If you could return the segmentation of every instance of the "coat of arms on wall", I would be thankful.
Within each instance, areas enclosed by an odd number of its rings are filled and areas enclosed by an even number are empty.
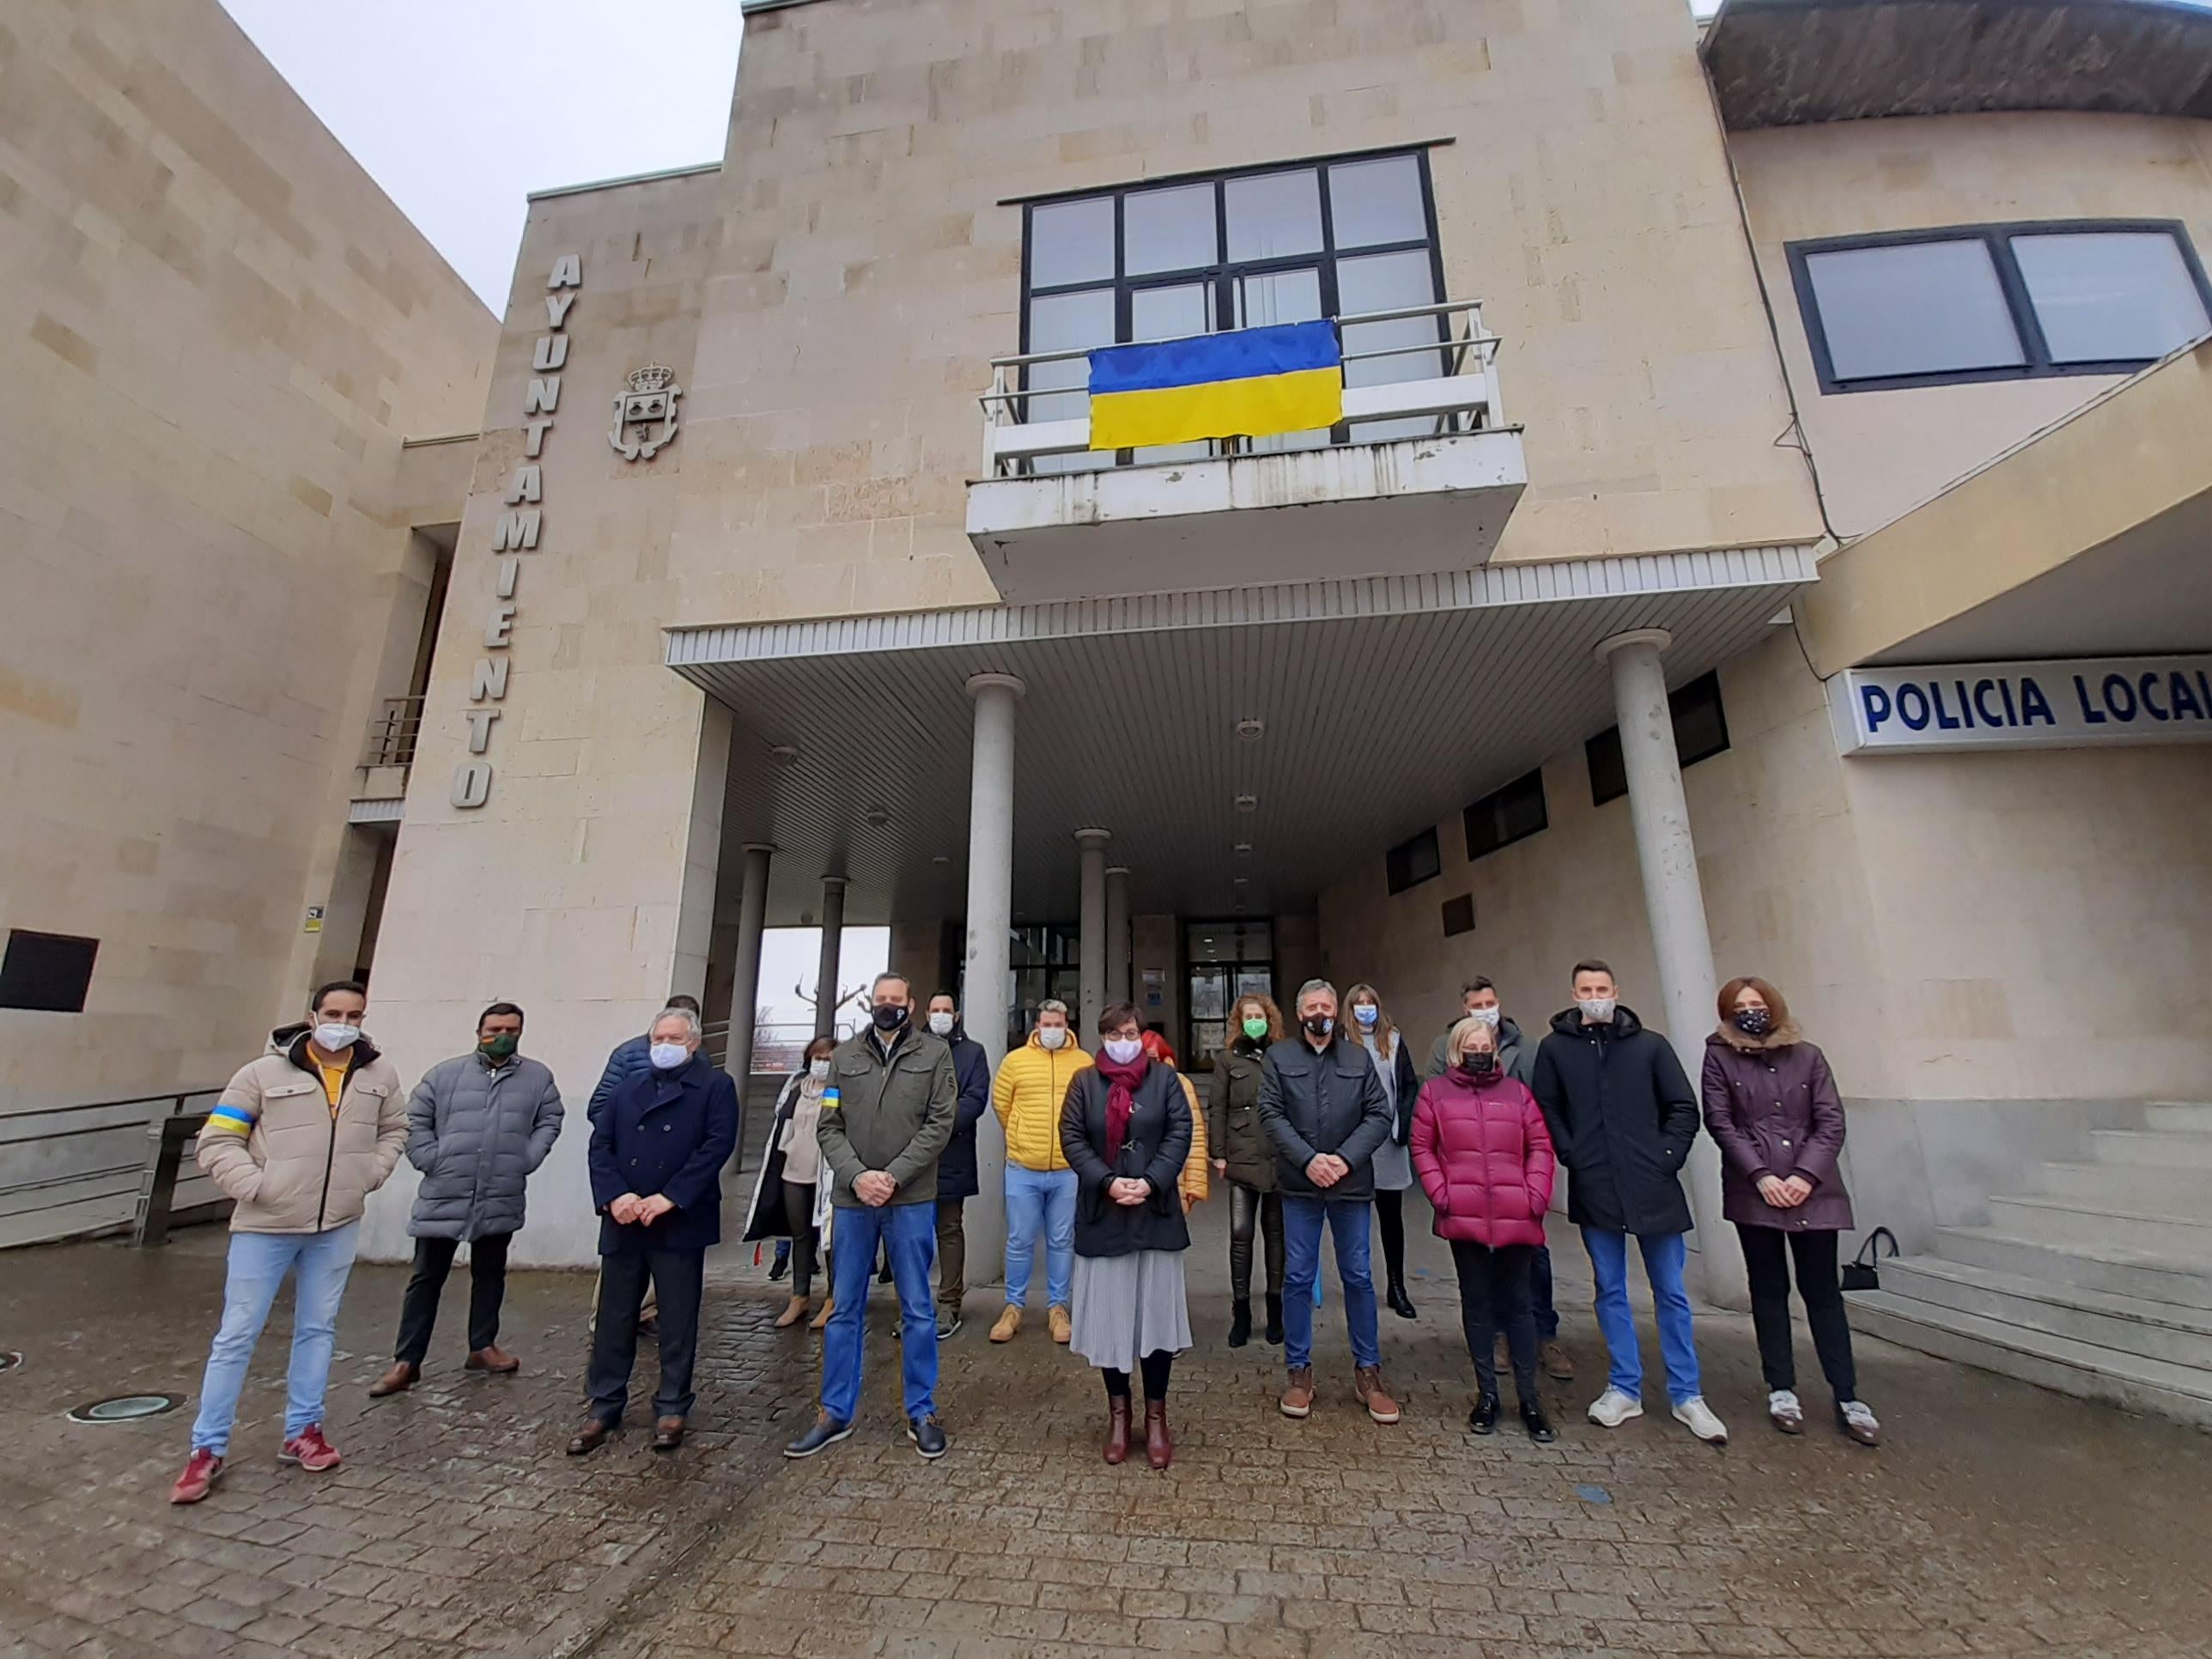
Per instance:
[[[615,399],[616,422],[609,435],[611,447],[629,461],[648,460],[676,437],[678,430],[678,400],[683,393],[674,381],[674,370],[653,362],[633,371],[628,377],[628,390]]]

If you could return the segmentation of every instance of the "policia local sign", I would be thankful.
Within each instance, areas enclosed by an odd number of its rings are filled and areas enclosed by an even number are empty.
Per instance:
[[[2180,657],[2036,661],[1848,670],[1829,681],[1830,704],[1840,752],[1931,751],[2212,741],[2212,654]]]

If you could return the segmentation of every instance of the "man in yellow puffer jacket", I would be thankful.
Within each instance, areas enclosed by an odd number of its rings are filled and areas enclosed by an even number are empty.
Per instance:
[[[1005,1179],[1006,1306],[988,1335],[993,1342],[1009,1342],[1020,1329],[1039,1234],[1046,1243],[1048,1325],[1054,1341],[1066,1345],[1073,1334],[1069,1313],[1078,1182],[1060,1148],[1060,1113],[1071,1080],[1094,1062],[1075,1041],[1065,1003],[1049,999],[1040,1004],[1036,1026],[1025,1044],[1006,1055],[993,1085],[993,1104],[1007,1142]]]

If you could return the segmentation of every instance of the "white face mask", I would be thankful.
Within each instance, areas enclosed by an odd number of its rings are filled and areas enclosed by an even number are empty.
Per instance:
[[[1501,1008],[1496,1005],[1488,1007],[1478,1008],[1468,1011],[1469,1017],[1493,1029],[1498,1026],[1501,1016]]]
[[[324,1022],[316,1024],[313,1035],[314,1043],[326,1052],[337,1053],[345,1050],[359,1039],[362,1034],[359,1026],[342,1023]]]
[[[690,1050],[681,1042],[653,1042],[648,1049],[651,1065],[657,1070],[670,1071],[683,1066],[690,1057]]]
[[[1107,1057],[1117,1065],[1127,1065],[1133,1062],[1142,1051],[1142,1039],[1114,1038],[1107,1040],[1103,1046]]]
[[[1353,1015],[1358,1024],[1364,1028],[1372,1028],[1376,1023],[1379,1017],[1379,1008],[1374,1005],[1357,1005],[1353,1010]]]
[[[1613,1019],[1617,1005],[1614,998],[1577,999],[1577,1006],[1585,1020],[1589,1023],[1602,1024],[1608,1023]]]
[[[1064,1027],[1040,1028],[1037,1034],[1040,1044],[1048,1050],[1056,1050],[1062,1047],[1066,1038],[1066,1031]]]
[[[928,1029],[933,1034],[941,1037],[950,1036],[955,1024],[955,1017],[951,1012],[936,1012],[928,1016]]]
[[[809,1076],[816,1081],[827,1080],[830,1073],[830,1061],[826,1059],[817,1059],[809,1062]]]

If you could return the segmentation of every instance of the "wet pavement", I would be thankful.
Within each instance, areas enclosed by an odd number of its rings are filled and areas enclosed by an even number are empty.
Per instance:
[[[1563,1237],[1559,1297],[1583,1380],[1546,1389],[1562,1439],[1536,1448],[1511,1424],[1486,1443],[1464,1431],[1469,1376],[1442,1249],[1416,1239],[1413,1324],[1383,1315],[1386,1364],[1407,1421],[1382,1430],[1354,1407],[1335,1292],[1321,1315],[1320,1403],[1304,1425],[1279,1417],[1276,1350],[1226,1351],[1219,1206],[1206,1206],[1191,1267],[1195,1350],[1176,1371],[1176,1467],[1164,1474],[1097,1461],[1103,1410],[1096,1376],[1035,1329],[1003,1349],[983,1340],[996,1297],[971,1292],[968,1328],[945,1346],[941,1401],[954,1450],[936,1465],[915,1457],[901,1424],[886,1292],[872,1316],[865,1412],[856,1436],[810,1462],[785,1464],[776,1449],[811,1418],[820,1340],[769,1326],[782,1299],[743,1250],[717,1254],[691,1439],[671,1457],[647,1449],[643,1421],[588,1460],[562,1455],[577,1415],[588,1276],[516,1274],[502,1342],[526,1361],[514,1379],[461,1373],[464,1275],[450,1285],[428,1378],[410,1394],[373,1403],[364,1390],[386,1364],[404,1273],[357,1267],[342,1317],[328,1429],[348,1462],[322,1478],[277,1466],[287,1304],[280,1303],[249,1383],[225,1481],[197,1509],[167,1506],[192,1409],[131,1425],[80,1426],[63,1413],[94,1397],[155,1390],[193,1395],[220,1301],[222,1234],[193,1229],[159,1253],[95,1243],[0,1256],[0,1347],[27,1354],[0,1382],[0,1656],[428,1656],[475,1652],[691,1659],[711,1654],[964,1656],[1186,1651],[1259,1656],[2188,1654],[2212,1651],[2212,1438],[1862,1340],[1862,1391],[1884,1416],[1888,1443],[1869,1453],[1832,1433],[1800,1331],[1811,1433],[1788,1440],[1768,1430],[1747,1320],[1700,1317],[1707,1395],[1736,1433],[1724,1451],[1700,1447],[1659,1410],[1608,1434],[1580,1416],[1602,1382],[1580,1253]]]

